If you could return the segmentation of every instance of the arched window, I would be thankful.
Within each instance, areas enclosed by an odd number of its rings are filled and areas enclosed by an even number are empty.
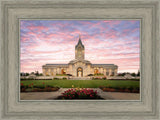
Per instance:
[[[44,73],[46,74],[46,76],[50,75],[47,73],[49,72]]]
[[[112,76],[114,76],[114,72],[112,72]]]
[[[94,72],[94,74],[98,74],[99,73],[98,69],[95,69]]]
[[[54,74],[52,71],[51,73],[52,77]]]
[[[107,77],[109,74],[109,72],[106,72]]]
[[[61,74],[66,74],[66,72],[63,68],[61,71]]]

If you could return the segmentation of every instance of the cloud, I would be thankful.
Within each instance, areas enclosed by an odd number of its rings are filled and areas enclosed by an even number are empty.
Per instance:
[[[93,63],[97,63],[114,64],[118,65],[119,67],[118,71],[120,72],[124,71],[128,72],[131,71],[137,72],[139,68],[139,54],[140,50],[139,46],[140,36],[140,21],[134,20],[65,20],[67,21],[59,20],[61,21],[55,20],[21,20],[20,24],[21,56],[21,72],[31,72],[37,70],[42,71],[41,66],[47,63],[67,63],[74,58],[75,51],[75,46],[78,41],[79,34],[81,34],[81,38],[83,43],[85,47],[85,58],[89,60]]]

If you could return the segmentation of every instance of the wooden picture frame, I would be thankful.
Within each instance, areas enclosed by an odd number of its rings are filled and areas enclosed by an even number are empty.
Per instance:
[[[159,13],[158,9],[160,5],[160,0],[146,0],[148,1],[142,0],[135,1],[121,0],[114,1],[108,0],[99,0],[93,1],[87,0],[83,1],[79,0],[48,0],[44,1],[38,0],[32,0],[28,1],[22,0],[15,0],[9,1],[5,0],[1,0],[1,39],[0,43],[2,52],[1,53],[1,89],[1,112],[0,116],[2,120],[9,119],[9,118],[17,120],[18,119],[56,119],[54,120],[63,119],[69,119],[73,120],[80,119],[99,119],[97,120],[106,119],[154,119],[158,120],[160,115],[158,104],[159,106],[159,99],[160,95],[158,90],[159,86],[159,78],[160,80],[159,71],[159,49],[160,45],[159,38]],[[141,88],[141,100],[135,101],[82,101],[71,101],[73,100],[65,101],[19,101],[19,92],[20,54],[19,27],[19,19],[54,19],[58,20],[63,19],[106,19],[137,19],[141,21],[141,52],[140,56]]]

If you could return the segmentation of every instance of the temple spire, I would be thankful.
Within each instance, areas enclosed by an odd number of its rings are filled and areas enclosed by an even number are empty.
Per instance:
[[[76,46],[74,47],[78,47],[79,45],[83,47],[84,49],[84,45],[82,43],[80,33],[79,36],[79,40]]]
[[[75,59],[82,60],[83,60],[85,55],[84,54],[84,49],[85,49],[83,44],[82,43],[80,33],[79,35],[79,39],[77,45],[75,47]]]
[[[79,35],[79,39],[81,39],[80,33]]]

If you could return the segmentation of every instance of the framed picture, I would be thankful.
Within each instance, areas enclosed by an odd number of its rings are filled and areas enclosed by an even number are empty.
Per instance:
[[[72,0],[66,1],[62,0],[44,1],[33,0],[29,1],[5,1],[1,0],[1,39],[1,46],[2,50],[1,54],[1,87],[2,85],[1,94],[1,104],[2,108],[1,115],[1,119],[57,119],[123,119],[159,119],[159,94],[158,90],[159,84],[159,23],[159,0],[151,1],[109,1],[105,0],[95,1],[76,1]]]
[[[140,64],[140,20],[134,19],[136,20],[50,20],[27,20],[23,19],[19,21],[20,23],[20,64],[20,73],[20,100],[140,100],[140,70],[139,72]]]

